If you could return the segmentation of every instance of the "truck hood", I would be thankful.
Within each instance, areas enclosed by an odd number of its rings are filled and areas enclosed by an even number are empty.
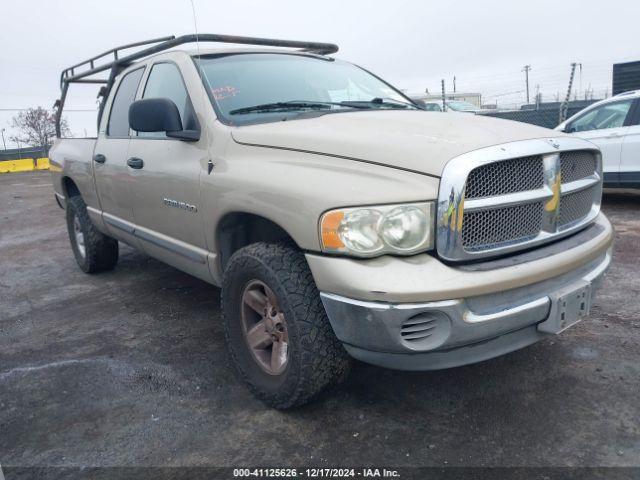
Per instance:
[[[378,110],[323,114],[315,117],[244,126],[232,128],[232,136],[237,143],[255,146],[301,151],[333,156],[397,168],[439,177],[446,163],[451,159],[466,152],[498,144],[528,139],[564,136],[558,132],[527,124],[466,113],[448,113],[417,111]]]

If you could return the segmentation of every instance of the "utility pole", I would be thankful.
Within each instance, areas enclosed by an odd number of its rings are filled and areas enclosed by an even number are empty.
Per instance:
[[[1,130],[2,138],[4,149],[5,151],[6,149],[6,144],[4,135],[5,129],[6,128],[2,128]]]
[[[446,107],[445,88],[445,81],[443,78],[441,81],[441,85],[442,105],[442,109],[444,113],[446,111]]]
[[[526,101],[528,105],[530,100],[529,93],[529,72],[531,69],[531,65],[525,65],[522,70],[525,74],[526,88]]]
[[[540,86],[538,83],[536,86],[536,98],[535,96],[536,110],[540,109],[539,108],[539,105],[541,102]]]
[[[576,99],[578,94],[582,91],[582,67],[583,69],[582,63],[578,63],[579,69],[579,88],[577,93],[576,91]]]
[[[453,92],[456,93],[456,77],[454,74],[453,81]]]
[[[577,63],[573,62],[575,63],[571,63],[571,72],[567,91],[565,99],[561,105],[559,115],[559,123],[562,123],[566,119],[568,111],[568,106],[570,99],[572,88],[572,86],[575,74]]]

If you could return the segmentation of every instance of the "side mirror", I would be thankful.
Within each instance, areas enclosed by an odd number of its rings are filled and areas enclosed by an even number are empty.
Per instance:
[[[196,130],[183,130],[182,122],[179,111],[174,102],[166,98],[151,98],[138,100],[132,103],[129,108],[129,124],[132,129],[139,132],[164,132],[169,137],[190,141],[195,141],[200,139],[200,132]]]

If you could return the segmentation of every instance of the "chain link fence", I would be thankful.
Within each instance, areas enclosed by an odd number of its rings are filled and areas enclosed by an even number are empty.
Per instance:
[[[561,67],[543,67],[537,68],[527,64],[520,70],[477,76],[460,75],[440,80],[436,83],[433,78],[429,82],[432,90],[427,89],[425,93],[410,95],[412,99],[424,102],[426,109],[436,111],[458,111],[522,122],[553,129],[565,120],[598,101],[626,91],[640,89],[640,60],[616,64],[608,62],[591,63],[587,64],[575,63]]]
[[[555,128],[561,121],[562,115],[565,119],[572,116],[598,100],[577,100],[571,101],[564,107],[562,102],[553,102],[536,105],[523,105],[519,110],[508,110],[502,111],[498,110],[492,111],[481,111],[476,112],[480,115],[495,117],[527,123],[551,129]]]

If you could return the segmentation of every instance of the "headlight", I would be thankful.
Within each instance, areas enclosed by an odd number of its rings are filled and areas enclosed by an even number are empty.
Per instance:
[[[434,202],[339,209],[327,212],[320,218],[320,234],[323,251],[365,257],[371,257],[387,253],[405,255],[413,254],[433,248],[434,228]]]

